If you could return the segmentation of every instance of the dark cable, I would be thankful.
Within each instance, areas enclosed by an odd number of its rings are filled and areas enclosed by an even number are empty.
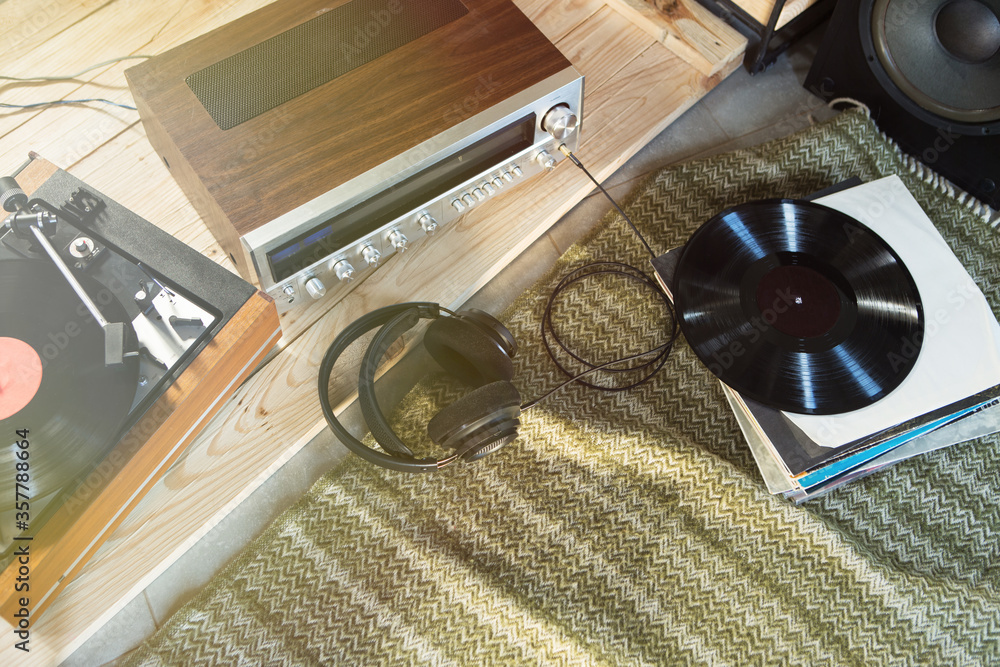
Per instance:
[[[4,75],[0,75],[0,81],[7,81],[23,83],[42,82],[56,82],[73,80],[93,70],[127,60],[147,59],[153,57],[149,55],[133,55],[115,58],[92,65],[78,72],[66,75],[17,77]],[[100,98],[86,98],[88,99],[46,101],[22,105],[9,103],[0,103],[0,108],[21,109],[29,109],[59,105],[85,104],[95,102],[102,103],[133,111],[137,110],[136,107]]]
[[[147,59],[154,56],[137,54],[115,58],[91,65],[82,70],[72,74],[60,75],[52,76],[48,75],[21,77],[16,77],[4,75],[0,75],[0,80],[19,82],[54,82],[72,80],[77,78],[86,73],[98,68],[114,64],[126,60]]]
[[[661,351],[665,347],[669,346],[669,342],[659,347],[632,356],[614,360],[588,370],[576,376],[566,380],[541,396],[526,403],[521,406],[522,412],[529,410],[550,396],[568,385],[578,381],[581,378],[592,373],[604,370],[609,366],[630,361]]]
[[[606,190],[590,173],[582,163],[568,148],[564,143],[558,147],[573,163],[579,167],[605,196],[622,216],[653,259],[657,257],[656,255],[630,218],[625,212]]]
[[[547,302],[541,325],[541,335],[547,354],[555,365],[568,379],[539,397],[521,405],[522,411],[529,410],[556,392],[576,381],[589,388],[607,392],[620,392],[635,388],[651,380],[664,366],[679,334],[679,327],[671,299],[658,282],[639,269],[620,262],[599,261],[586,264],[572,271],[557,284]],[[601,364],[595,364],[569,348],[555,330],[552,319],[555,301],[569,287],[587,278],[601,275],[619,276],[635,281],[652,289],[664,306],[670,322],[668,340],[655,348]],[[591,179],[622,216],[653,259],[657,256],[630,218],[599,182],[590,173],[581,162],[564,144],[558,148]],[[646,371],[642,377],[625,385],[617,386],[604,386],[581,380],[586,376],[599,371],[617,374],[636,373]],[[575,375],[559,361],[555,347],[589,369]],[[651,355],[656,355],[642,363],[621,368],[616,367]]]
[[[651,380],[665,364],[679,333],[679,329],[671,301],[657,282],[638,269],[618,262],[594,262],[582,266],[571,272],[557,284],[547,302],[541,325],[541,337],[547,353],[554,365],[570,379],[557,389],[571,382],[578,382],[586,387],[607,392],[620,392],[635,388]],[[588,278],[601,275],[611,275],[623,277],[649,287],[664,306],[670,322],[668,340],[655,348],[609,362],[598,364],[569,348],[555,330],[552,319],[555,303],[561,294],[571,286]],[[638,379],[620,386],[607,386],[585,381],[581,377],[599,370],[615,374],[632,374],[644,372]],[[569,370],[560,360],[557,349],[588,368],[585,372],[577,374]],[[614,367],[655,354],[652,358],[641,363],[619,368]],[[531,408],[541,399],[537,399],[529,404]]]

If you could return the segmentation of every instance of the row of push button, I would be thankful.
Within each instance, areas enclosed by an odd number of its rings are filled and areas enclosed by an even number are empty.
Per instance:
[[[459,213],[492,195],[516,178],[523,177],[523,171],[519,165],[513,165],[508,169],[475,187],[471,192],[465,192],[452,200],[451,205]],[[351,282],[354,277],[355,269],[347,259],[341,259],[335,263],[332,270],[337,279],[342,282]],[[318,299],[326,294],[326,286],[319,277],[311,276],[304,284],[306,291],[312,298]],[[377,266],[381,257],[380,251],[366,242],[361,251],[361,256],[370,267]],[[427,235],[434,235],[439,223],[430,214],[424,213],[416,221]],[[408,239],[398,229],[391,232],[388,238],[396,251],[403,252],[407,246]],[[288,302],[294,301],[295,288],[289,284],[282,288]]]
[[[471,192],[465,192],[453,199],[450,203],[457,213],[462,213],[466,208],[474,206],[478,202],[483,201],[489,196],[493,195],[497,190],[502,188],[505,184],[513,181],[515,177],[520,177],[524,174],[522,170],[519,166],[515,165],[508,171],[506,170],[500,174],[474,188]]]

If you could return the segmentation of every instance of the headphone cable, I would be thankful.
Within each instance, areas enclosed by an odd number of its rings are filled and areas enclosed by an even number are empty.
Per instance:
[[[658,352],[662,353],[665,348],[669,348],[674,341],[670,341],[650,350],[649,350],[626,357],[611,361],[592,368],[564,381],[544,394],[520,406],[522,412],[532,409],[544,400],[568,385],[578,381],[583,377],[592,373],[603,370],[609,370],[608,367],[618,364],[629,362]],[[597,387],[599,389],[605,389],[607,388]],[[632,369],[621,369],[624,370],[634,370]]]
[[[619,392],[634,388],[652,379],[664,366],[679,334],[679,328],[674,308],[670,298],[658,282],[639,269],[624,263],[608,261],[597,261],[588,263],[572,271],[557,284],[549,297],[541,323],[541,337],[547,353],[554,364],[569,378],[541,396],[521,405],[522,411],[529,410],[556,392],[577,381],[587,387],[606,392]],[[638,282],[651,288],[663,304],[670,321],[668,340],[655,348],[600,364],[594,364],[568,348],[556,332],[552,319],[555,301],[564,290],[586,278],[600,275],[621,276]],[[653,260],[657,256],[629,216],[564,143],[558,149],[586,174],[620,214]],[[640,371],[650,368],[649,372],[640,379],[622,386],[604,386],[582,381],[585,376],[600,371],[623,373]],[[550,336],[558,348],[578,362],[590,368],[574,375],[560,362],[549,340]],[[656,354],[656,356],[641,364],[624,368],[615,367]]]
[[[611,203],[619,213],[625,220],[651,257],[656,260],[657,256],[631,219],[597,179],[590,173],[579,159],[572,152],[565,144],[561,144],[557,149],[561,152],[586,174],[589,178]]]

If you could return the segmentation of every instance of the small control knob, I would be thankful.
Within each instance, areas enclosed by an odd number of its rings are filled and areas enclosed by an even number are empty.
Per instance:
[[[295,288],[291,285],[287,285],[281,290],[287,299],[287,303],[293,303],[295,299]],[[145,297],[145,294],[142,295]]]
[[[472,207],[476,202],[472,195],[467,193],[462,196],[462,200],[467,206]]]
[[[556,159],[546,151],[543,150],[536,155],[535,159],[545,170],[550,171],[556,166]]]
[[[89,238],[80,236],[69,245],[69,251],[72,256],[78,259],[86,259],[90,257],[95,253],[96,247],[93,240]]]
[[[506,181],[507,182],[512,182],[514,178],[510,172],[511,171],[506,171],[501,174],[502,179]]]
[[[0,200],[5,211],[12,213],[26,207],[29,201],[27,196],[20,187],[17,182],[13,177],[4,177],[0,179]]]
[[[465,205],[457,198],[451,201],[452,208],[453,206],[457,213],[461,214],[465,209]]]
[[[363,258],[369,266],[377,266],[381,257],[380,251],[368,243],[362,250],[362,256]]]
[[[319,299],[326,295],[326,287],[320,279],[316,277],[313,277],[305,282],[305,288],[308,294],[314,299]]]
[[[485,200],[486,196],[482,189],[478,188],[475,188],[472,193],[477,200],[481,201]]]
[[[501,177],[494,177],[492,181],[492,184],[498,189],[503,187],[504,186],[504,182]]]
[[[398,230],[393,230],[388,236],[389,241],[395,250],[401,253],[406,250],[408,241],[407,237]]]
[[[354,270],[353,266],[346,260],[341,260],[334,265],[334,272],[338,279],[345,282],[350,282],[353,280]]]
[[[562,142],[576,130],[578,123],[578,117],[565,105],[559,105],[550,109],[543,118],[541,127],[558,141]]]
[[[514,174],[515,176],[519,177],[523,176],[523,172],[520,166],[516,165],[514,165],[511,170]]]
[[[487,195],[492,195],[496,192],[496,188],[490,183],[485,183],[480,187],[485,191]]]
[[[427,235],[433,235],[436,231],[438,227],[437,221],[429,214],[425,214],[419,218],[418,223]]]

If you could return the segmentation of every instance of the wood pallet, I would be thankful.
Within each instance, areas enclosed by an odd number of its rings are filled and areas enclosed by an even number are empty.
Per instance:
[[[427,243],[417,241],[410,252],[395,256],[329,312],[302,315],[316,323],[306,327],[293,316],[281,322],[287,334],[278,352],[241,388],[45,613],[31,624],[31,664],[55,664],[69,655],[325,427],[315,390],[316,370],[324,351],[338,331],[362,313],[395,302],[420,299],[457,308],[594,189],[582,174],[566,160],[553,172],[478,206]],[[603,0],[514,0],[586,77],[586,96],[580,157],[597,178],[605,179],[737,66],[737,52],[711,75],[689,63]],[[0,172],[13,173],[32,149],[221,264],[230,263],[152,149],[135,112],[103,105],[74,105],[14,112],[0,110]],[[13,76],[72,73],[83,66],[123,55],[160,53],[267,4],[266,0],[235,0],[224,4],[167,0],[121,4],[95,0],[7,0],[0,5],[0,73]],[[24,104],[44,99],[100,97],[131,104],[123,73],[131,62],[104,66],[73,80],[49,84],[0,83],[0,102]],[[24,655],[9,641],[0,643],[0,659],[6,664],[23,664]],[[346,405],[353,398],[352,382],[340,382],[333,387],[334,404]]]
[[[608,0],[609,6],[613,7],[704,74],[712,75],[732,65],[733,61],[741,57],[748,44],[748,39],[723,19],[714,14],[697,0]],[[736,0],[735,4],[762,25],[767,25],[775,5],[774,0]],[[779,14],[775,29],[780,29],[819,0],[788,0]]]

